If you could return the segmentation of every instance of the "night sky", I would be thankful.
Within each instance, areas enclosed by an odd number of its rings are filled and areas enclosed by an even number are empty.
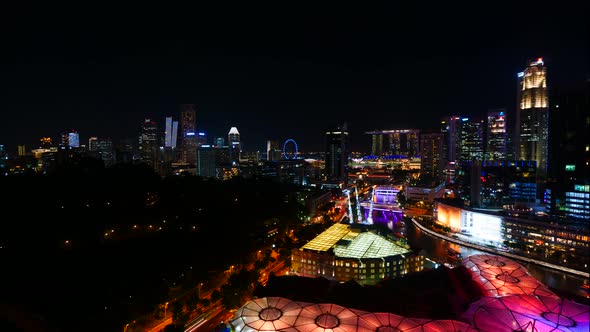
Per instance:
[[[516,73],[523,69],[527,59],[542,57],[549,70],[549,86],[568,86],[580,83],[589,76],[589,46],[588,6],[583,4],[549,8],[533,2],[521,7],[510,6],[471,8],[448,2],[435,7],[422,3],[413,7],[390,4],[358,7],[253,5],[252,1],[239,7],[228,2],[218,7],[155,8],[133,7],[58,7],[54,4],[43,8],[28,4],[2,9],[0,60],[0,142],[13,152],[20,143],[34,148],[42,135],[57,138],[60,131],[73,128],[79,131],[84,144],[90,136],[121,138],[136,137],[136,130],[144,117],[153,117],[161,126],[166,115],[178,116],[180,103],[194,103],[197,107],[197,127],[210,137],[225,136],[231,126],[238,126],[246,150],[263,149],[266,139],[295,139],[303,151],[322,150],[324,131],[346,121],[351,133],[353,150],[369,150],[370,142],[365,130],[404,128],[436,128],[442,115],[482,116],[489,108],[505,107],[513,113],[516,100]]]

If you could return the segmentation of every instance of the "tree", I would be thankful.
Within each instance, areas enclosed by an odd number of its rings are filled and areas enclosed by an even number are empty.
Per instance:
[[[173,308],[173,322],[177,325],[184,325],[188,320],[189,316],[187,312],[185,312],[184,307],[184,303],[180,301],[179,301],[177,302],[176,302]]]

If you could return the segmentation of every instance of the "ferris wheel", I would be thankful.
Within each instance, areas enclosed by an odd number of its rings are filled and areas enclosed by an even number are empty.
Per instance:
[[[283,155],[284,159],[296,159],[298,154],[298,147],[296,142],[292,139],[287,139],[284,143],[282,153],[283,151]]]

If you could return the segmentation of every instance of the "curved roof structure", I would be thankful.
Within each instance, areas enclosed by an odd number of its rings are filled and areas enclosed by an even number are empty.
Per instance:
[[[241,331],[245,332],[254,331],[277,331],[286,329],[292,326],[301,313],[302,307],[302,303],[295,302],[290,300],[278,297],[269,297],[265,298],[260,298],[250,301],[240,308],[235,314],[234,319],[230,321],[236,331]]]
[[[449,332],[459,331],[464,332],[477,331],[468,324],[452,320],[437,320],[409,318],[389,313],[373,313],[347,308],[339,305],[327,303],[317,304],[293,301],[278,297],[268,297],[252,300],[238,310],[230,323],[236,332],[274,331],[289,332],[405,332],[438,332],[442,331]]]
[[[529,274],[526,268],[514,261],[503,257],[484,254],[467,256],[463,261],[464,266],[468,269],[476,283],[482,288],[485,296],[503,296],[516,294],[535,295],[560,298],[536,279]]]
[[[590,314],[588,306],[565,300],[548,297],[525,295],[512,295],[501,297],[485,297],[473,303],[463,317],[469,321],[474,327],[484,331],[508,332],[517,331],[536,331],[540,332],[557,331],[590,331]]]
[[[332,331],[336,332],[359,331],[373,331],[372,326],[364,321],[359,321],[359,317],[367,312],[350,309],[334,304],[323,303],[321,304],[313,304],[303,308],[293,327],[296,331],[305,332],[315,332]]]

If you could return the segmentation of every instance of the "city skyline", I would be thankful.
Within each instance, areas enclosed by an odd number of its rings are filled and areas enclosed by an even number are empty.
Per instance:
[[[365,131],[409,128],[436,129],[442,116],[456,114],[484,117],[488,109],[506,108],[509,117],[515,113],[517,76],[530,59],[543,58],[548,68],[548,87],[566,87],[583,82],[588,76],[588,46],[583,17],[578,18],[574,7],[569,13],[555,7],[551,17],[540,17],[533,28],[521,30],[522,10],[517,7],[492,9],[457,21],[452,7],[432,13],[410,9],[406,12],[378,6],[351,10],[306,12],[286,11],[273,17],[260,14],[223,16],[214,10],[203,11],[187,24],[181,22],[159,25],[135,16],[131,20],[114,18],[108,28],[93,19],[45,25],[47,18],[32,11],[22,18],[18,13],[7,21],[10,33],[0,66],[4,76],[0,80],[3,120],[0,125],[0,141],[10,152],[23,143],[32,149],[41,137],[54,137],[64,130],[76,129],[82,142],[93,136],[119,139],[135,137],[140,123],[146,118],[153,118],[161,128],[167,116],[179,117],[179,104],[196,104],[196,126],[211,138],[225,136],[230,127],[239,127],[246,150],[264,150],[267,139],[296,139],[302,151],[321,151],[324,131],[346,121],[349,127],[351,151],[369,150],[371,142]],[[74,30],[68,23],[76,23]]]

